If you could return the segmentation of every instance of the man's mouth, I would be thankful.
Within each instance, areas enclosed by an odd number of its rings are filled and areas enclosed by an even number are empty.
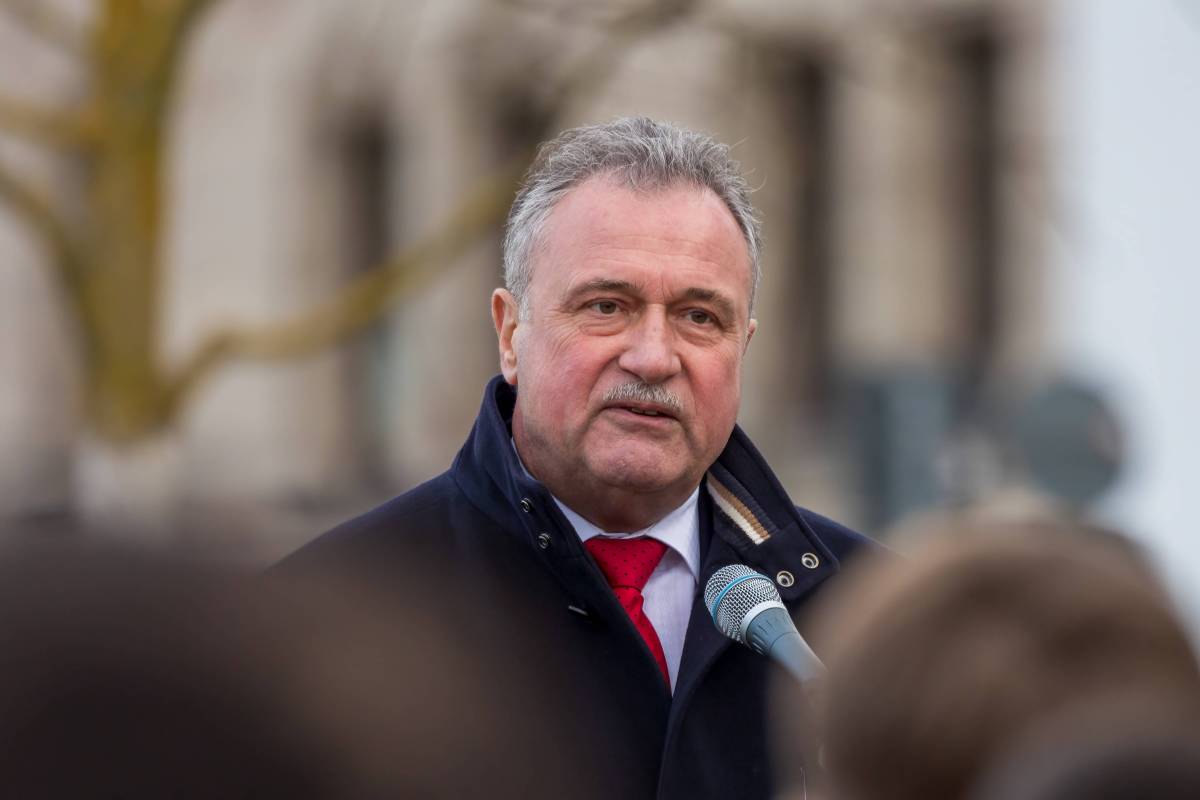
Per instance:
[[[631,405],[627,404],[619,404],[608,407],[614,410],[626,411],[639,416],[650,418],[677,419],[675,413],[668,409],[648,404]]]
[[[606,392],[603,401],[605,410],[624,411],[637,416],[652,419],[663,419],[679,421],[682,410],[681,402],[674,392],[662,386],[633,382],[628,382],[612,388]]]

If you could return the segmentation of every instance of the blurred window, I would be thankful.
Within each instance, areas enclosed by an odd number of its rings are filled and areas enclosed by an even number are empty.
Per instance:
[[[813,423],[823,421],[831,408],[836,370],[833,352],[835,270],[833,243],[835,196],[833,137],[833,83],[829,62],[817,54],[781,54],[775,62],[779,113],[793,144],[794,224],[777,232],[790,267],[780,282],[786,282],[792,313],[787,316],[788,369],[794,371],[791,395],[785,400],[790,408],[799,408],[805,429],[813,430]]]

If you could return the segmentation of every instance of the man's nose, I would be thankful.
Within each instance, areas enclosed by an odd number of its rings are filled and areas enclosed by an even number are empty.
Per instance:
[[[618,366],[649,384],[661,383],[678,373],[681,369],[681,362],[677,351],[675,334],[667,320],[665,310],[653,308],[646,310],[637,323],[629,329],[626,345],[618,360]]]

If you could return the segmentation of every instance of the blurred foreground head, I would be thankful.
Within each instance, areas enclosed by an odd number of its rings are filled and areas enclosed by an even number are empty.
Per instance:
[[[995,531],[932,541],[910,561],[868,568],[839,588],[825,641],[829,674],[820,711],[827,769],[833,796],[843,800],[960,799],[990,763],[1035,733],[1041,723],[1091,707],[1137,697],[1125,707],[1167,708],[1181,718],[1194,716],[1200,694],[1200,675],[1190,643],[1162,591],[1134,549],[1110,537],[1044,528]]]
[[[1116,703],[1102,703],[1055,719],[1040,728],[1005,757],[999,759],[980,781],[970,800],[1194,800],[1200,796],[1200,726],[1173,707],[1161,704],[1168,698],[1128,697]]]
[[[430,582],[437,568],[416,562],[391,571],[396,584],[388,588],[344,581],[334,574],[248,575],[140,554],[60,550],[0,555],[0,798],[287,798],[498,797],[560,797],[565,786],[588,790],[587,775],[564,773],[571,722],[536,704],[515,675],[529,666],[516,660],[521,644],[473,633],[466,644],[429,612],[454,608],[456,600]],[[538,676],[540,692],[558,678],[553,671]],[[491,609],[501,614],[514,609],[495,597]],[[492,678],[512,689],[504,695],[492,691]],[[531,770],[532,753],[544,755]]]

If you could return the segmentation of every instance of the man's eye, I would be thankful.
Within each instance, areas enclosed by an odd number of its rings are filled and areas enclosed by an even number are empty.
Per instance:
[[[611,315],[616,313],[620,309],[617,303],[613,301],[602,300],[600,301],[596,301],[590,304],[590,307],[594,310],[603,315]]]
[[[705,311],[697,309],[694,309],[687,312],[687,318],[693,323],[699,325],[709,325],[714,323],[715,319],[712,315]]]

